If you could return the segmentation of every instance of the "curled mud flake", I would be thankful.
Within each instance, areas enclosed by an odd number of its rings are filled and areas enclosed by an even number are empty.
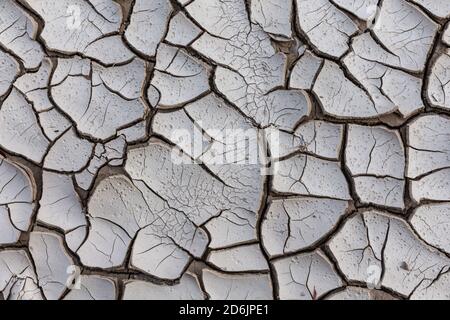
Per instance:
[[[20,59],[26,69],[34,69],[38,67],[44,57],[44,53],[41,46],[36,40],[38,25],[35,20],[12,0],[6,0],[1,2],[0,7],[0,45],[6,47]]]
[[[328,246],[333,255],[338,261],[338,266],[348,280],[353,280],[362,282],[366,282],[369,277],[368,271],[370,267],[380,272],[374,274],[374,278],[371,284],[378,285],[381,276],[383,248],[387,239],[389,227],[389,219],[382,215],[377,215],[376,213],[368,212],[363,215],[359,214],[347,220],[343,228],[329,241]]]
[[[373,102],[367,92],[366,92],[346,77],[339,65],[331,61],[326,60],[313,86],[313,91],[318,99],[325,113],[335,117],[348,119],[371,118],[380,116]]]
[[[26,73],[14,82],[14,86],[26,96],[27,100],[31,102],[35,111],[40,112],[47,111],[53,108],[53,105],[49,98],[47,85],[48,87],[51,71],[52,73],[53,64],[51,60],[45,57],[42,62],[39,69],[33,73]]]
[[[221,270],[225,272],[234,272],[257,271],[269,271],[269,266],[258,244],[254,244],[252,245],[244,245],[228,249],[226,249],[211,251],[207,259],[207,261],[214,265]]]
[[[186,46],[195,40],[203,31],[191,21],[183,12],[179,12],[171,19],[168,30],[165,40],[170,43],[177,45]]]
[[[45,298],[42,295],[41,289],[38,283],[38,278],[33,268],[33,264],[30,260],[29,256],[25,250],[2,250],[0,253],[0,292],[3,296],[5,300],[41,300]]]
[[[312,1],[306,0],[296,0],[298,10],[298,20],[301,31],[305,34],[314,47],[325,54],[339,59],[349,48],[349,43],[351,36],[357,32],[357,26],[346,14],[333,4],[333,1],[327,0]]]
[[[332,294],[327,297],[327,300],[351,300],[355,301],[363,300],[361,301],[370,300],[398,300],[388,293],[380,290],[349,286],[344,289],[338,292]]]
[[[419,178],[436,170],[450,167],[450,118],[443,116],[433,114],[420,117],[411,122],[407,125],[408,151],[408,156],[407,177],[414,179]]]
[[[13,153],[21,155],[37,163],[41,163],[49,146],[49,142],[43,133],[42,129],[39,125],[38,120],[31,105],[27,101],[20,92],[13,88],[10,94],[0,107],[0,146]]]
[[[441,170],[435,171],[427,175],[416,180],[412,180],[410,184],[410,189],[411,197],[418,203],[422,201],[428,200],[435,201],[450,201],[450,169],[446,168]]]
[[[161,235],[157,233],[161,227],[148,226],[139,232],[133,246],[131,264],[134,268],[153,275],[159,278],[172,280],[180,278],[192,259],[191,255],[194,254],[197,256],[201,255],[205,249],[208,240],[206,233],[197,230],[193,227],[186,231],[185,230],[179,231],[179,235],[173,234],[178,230],[168,230],[166,234]],[[184,239],[179,239],[181,245],[176,242],[178,240],[172,240],[172,234]],[[192,250],[191,254],[188,250]],[[187,232],[185,234],[180,232]]]
[[[332,2],[341,8],[350,12],[360,19],[368,22],[372,22],[371,20],[375,19],[377,13],[379,0],[333,0]]]
[[[18,241],[20,237],[20,230],[14,227],[14,226],[9,217],[9,213],[8,208],[4,206],[0,206],[0,214],[1,230],[0,243],[3,244],[7,244],[14,243]]]
[[[37,218],[40,222],[60,228],[65,232],[67,232],[87,224],[81,201],[74,188],[72,178],[66,175],[43,171],[43,182],[42,193]]]
[[[63,135],[71,126],[70,121],[59,111],[55,108],[46,111],[40,112],[38,115],[40,124],[41,124],[45,136],[53,142]]]
[[[291,18],[293,10],[293,1],[277,0],[272,0],[268,1],[262,0],[256,0],[251,2],[250,10],[251,12],[251,18],[252,22],[261,26],[265,32],[280,40],[289,39],[292,37],[292,33]]]
[[[320,250],[311,253],[301,254],[291,257],[283,258],[272,263],[276,272],[279,291],[279,298],[283,300],[315,300],[319,299],[325,294],[333,290],[342,286],[343,282],[335,270],[332,264]]]
[[[420,285],[413,293],[410,298],[412,300],[449,300],[450,298],[449,289],[450,291],[450,276],[448,269],[438,275],[431,284],[425,283]]]
[[[231,275],[220,273],[206,269],[202,273],[202,279],[204,284],[205,290],[212,300],[269,300],[273,299],[273,291],[269,275],[265,274],[241,274]]]
[[[128,61],[133,58],[134,54],[125,46],[120,36],[113,34],[118,32],[120,28],[122,20],[122,11],[119,4],[111,0],[103,1],[73,0],[25,0],[25,3],[42,18],[45,24],[41,35],[46,47],[51,50],[69,54],[79,53],[101,61],[106,64],[121,63]]]
[[[409,3],[405,0],[385,0],[382,4],[379,15],[373,28],[373,32],[386,49],[393,55],[397,57],[397,66],[413,71],[423,71],[437,31],[438,25],[428,17],[417,7]]]
[[[231,245],[241,242],[256,239],[256,221],[259,208],[262,185],[257,191],[250,187],[250,181],[257,181],[261,183],[261,176],[250,169],[246,171],[245,166],[229,165],[230,170],[218,172],[211,169],[215,173],[210,173],[198,165],[193,165],[190,159],[177,153],[175,149],[171,151],[162,145],[152,144],[144,151],[147,161],[144,167],[137,162],[143,156],[140,150],[132,150],[128,157],[127,170],[134,179],[143,179],[151,189],[158,193],[167,202],[169,206],[185,213],[195,224],[200,225],[205,223],[212,237],[212,247]],[[195,185],[195,196],[191,196],[189,189]],[[170,164],[167,160],[171,153],[175,164]],[[233,169],[240,170],[234,173]],[[179,177],[184,177],[180,181]]]
[[[405,185],[404,177],[405,165],[405,154],[403,144],[399,132],[391,130],[381,126],[367,127],[368,126],[350,125],[348,129],[345,157],[346,166],[352,174],[357,195],[363,203],[374,204],[402,209],[404,207],[403,196]]]
[[[191,256],[200,257],[206,248],[208,239],[206,233],[191,222],[184,213],[170,207],[167,202],[141,181],[131,181],[123,176],[113,176],[102,181],[96,188],[87,207],[91,223],[96,220],[99,230],[91,230],[86,243],[80,249],[94,265],[100,267],[106,262],[105,257],[110,249],[111,263],[119,263],[124,257],[129,244],[129,239],[135,239],[131,254],[131,266],[160,278],[173,279],[178,279],[191,259]],[[98,237],[98,232],[107,227],[111,228],[110,236],[116,235],[112,240],[117,242],[117,246],[113,247]],[[98,252],[90,253],[83,248],[91,245],[100,248]],[[121,226],[120,233],[115,231]]]
[[[160,94],[159,102],[159,106],[163,108],[174,107],[185,104],[192,101],[209,90],[209,67],[183,50],[163,44],[161,44],[158,50],[153,78],[151,84]]]
[[[147,112],[147,108],[140,95],[145,79],[145,64],[137,59],[125,65],[106,68],[94,63],[90,64],[89,60],[75,59],[58,59],[58,65],[52,79],[51,95],[59,109],[69,116],[76,124],[76,128],[81,134],[104,141],[115,137],[118,131],[127,127],[132,126],[135,122],[143,119]]]
[[[91,275],[93,276],[81,275],[77,281],[79,281],[79,288],[73,288],[64,298],[64,300],[117,300],[117,290],[115,282],[111,279],[99,276]]]
[[[122,96],[126,100],[138,99],[141,95],[142,87],[143,87],[146,75],[146,65],[144,61],[137,58],[125,65],[109,67],[103,67],[100,65],[95,64],[93,67],[93,78],[92,83],[94,87],[102,83],[112,92]]]
[[[336,124],[324,121],[316,120],[312,120],[303,123],[298,126],[294,133],[290,133],[285,131],[270,128],[266,130],[267,138],[270,148],[272,158],[282,158],[298,152],[306,152],[317,156],[334,160],[338,160],[343,142],[344,126],[340,124]]]
[[[269,35],[265,33],[261,26],[251,23],[245,12],[245,5],[243,0],[233,0],[225,4],[215,0],[209,5],[204,1],[196,1],[187,6],[188,12],[209,32],[204,34],[192,44],[193,48],[219,65],[214,76],[215,88],[247,116],[264,128],[272,125],[291,130],[305,117],[310,114],[311,104],[310,100],[305,92],[294,90],[285,90],[281,88],[286,80],[286,68],[287,58],[284,53],[276,51]],[[208,19],[202,14],[209,14]],[[205,7],[200,6],[205,2]]]
[[[205,296],[200,287],[197,277],[188,273],[185,273],[180,280],[178,284],[172,285],[159,284],[159,285],[148,282],[136,280],[131,280],[126,282],[124,291],[123,300],[204,300]]]
[[[261,232],[263,245],[270,257],[279,256],[308,248],[313,246],[326,237],[336,227],[339,220],[346,214],[349,207],[349,202],[338,200],[301,197],[303,198],[293,198],[282,200],[274,200],[270,205],[262,223]]]
[[[14,57],[0,49],[0,96],[4,95],[8,92],[16,77],[19,73],[19,65]]]
[[[237,35],[242,30],[248,30],[250,23],[248,19],[245,2],[242,0],[233,0],[225,2],[218,0],[195,0],[186,6],[187,11],[197,23],[198,23],[213,36],[218,38],[229,39]]]
[[[294,89],[311,90],[313,85],[317,74],[323,62],[323,59],[319,58],[309,51],[306,51],[295,64],[290,76],[289,87]]]
[[[106,269],[123,265],[127,254],[128,248],[132,240],[128,234],[119,226],[107,220],[99,218],[89,218],[90,226],[86,240],[82,244],[76,252],[80,258],[82,264],[89,267],[103,268]]]
[[[343,61],[345,66],[350,73],[370,96],[375,108],[380,115],[399,111],[403,117],[407,117],[424,108],[424,106],[421,95],[422,87],[422,79],[400,70],[394,69],[377,61],[389,60],[389,54],[385,52],[371,37],[369,33],[366,33],[353,39],[352,46],[353,52],[347,54]]]
[[[135,57],[134,53],[124,44],[120,35],[112,35],[114,36],[103,37],[88,45],[85,49],[83,53],[86,56],[96,60],[104,64],[109,65],[121,64],[127,62],[131,60]],[[104,51],[106,47],[108,50]]]
[[[28,232],[34,211],[36,198],[36,193],[34,181],[28,172],[23,169],[19,166],[8,160],[0,157],[0,244],[4,245],[16,243],[19,239],[22,232]]]
[[[449,176],[450,156],[449,145],[449,130],[448,128],[449,120],[446,116],[432,115],[428,115],[419,118],[408,125],[408,166],[407,175],[411,178],[410,187],[412,198],[417,202],[424,200],[449,201],[448,193],[450,189],[448,178]]]
[[[70,267],[74,266],[74,262],[70,256],[67,253],[63,244],[63,240],[58,234],[47,232],[39,232],[33,231],[30,235],[30,239],[29,248],[35,264],[37,273],[39,286],[42,288],[42,292],[48,300],[55,300],[61,298],[65,291],[70,285]]]
[[[338,162],[329,161],[307,155],[300,154],[287,159],[280,161],[275,164],[275,174],[273,180],[273,190],[283,194],[291,194],[323,197],[346,200],[351,200],[348,184]]]
[[[167,138],[177,145],[181,150],[194,159],[198,159],[207,149],[210,143],[209,138],[205,136],[200,127],[199,129],[184,110],[179,110],[169,113],[159,112],[154,116],[152,124],[152,131],[157,134]],[[181,133],[177,136],[177,131]]]
[[[345,275],[347,279],[364,283],[374,288],[387,288],[407,297],[414,293],[418,287],[425,287],[433,284],[438,277],[450,268],[450,260],[445,256],[419,239],[404,220],[393,216],[376,211],[366,211],[355,215],[347,221],[342,229],[332,238],[328,244],[329,249],[337,261],[340,269]]]
[[[389,208],[400,210],[404,209],[405,207],[404,199],[405,181],[389,177],[382,178],[371,176],[358,176],[353,179],[359,200],[365,204],[373,204]]]
[[[450,203],[440,203],[438,204],[428,204],[418,207],[410,219],[412,225],[415,230],[427,243],[448,253],[450,252],[450,237],[448,232],[450,224]]]
[[[85,139],[78,137],[74,129],[70,129],[59,138],[51,147],[44,161],[44,168],[51,170],[68,173],[76,172],[84,168],[87,164],[92,154],[93,150],[94,144]]]
[[[94,153],[85,169],[75,175],[76,184],[84,190],[90,190],[100,170],[107,165],[111,167],[118,167],[123,166],[127,143],[126,138],[122,135],[104,144],[95,144]]]
[[[446,110],[450,110],[450,49],[446,49],[448,50],[439,56],[439,57],[433,65],[429,79],[427,93],[429,99],[433,106]]]
[[[317,97],[325,113],[340,118],[372,118],[398,112],[403,118],[407,118],[424,109],[424,103],[422,99],[422,90],[423,82],[421,78],[399,69],[401,66],[399,58],[376,41],[370,32],[366,32],[353,38],[351,45],[352,50],[345,55],[341,65],[326,59],[313,87],[313,91]],[[302,71],[308,73],[306,68],[298,69],[296,65],[291,76],[291,85],[295,85],[295,80],[298,72]],[[299,84],[304,85],[297,80]]]
[[[81,226],[71,231],[70,231],[65,234],[65,241],[69,249],[73,252],[77,252],[81,245],[83,244],[88,232],[88,226]]]
[[[450,4],[448,1],[444,0],[409,0],[412,2],[417,4],[422,7],[427,11],[436,16],[440,18],[449,18],[450,14]]]
[[[130,22],[125,32],[125,36],[130,45],[142,54],[149,56],[154,56],[158,46],[163,39],[167,31],[169,20],[172,10],[171,0],[136,0],[131,15]]]
[[[148,132],[147,123],[144,119],[143,121],[141,121],[136,124],[122,130],[118,131],[118,135],[124,136],[127,143],[131,144],[147,140],[148,136]]]
[[[215,85],[220,92],[225,95],[228,100],[235,105],[248,117],[254,120],[262,127],[267,127],[272,125],[284,129],[291,130],[303,119],[308,116],[311,110],[311,102],[309,97],[305,92],[298,90],[293,90],[275,89],[284,83],[284,78],[282,70],[285,56],[277,55],[271,56],[272,61],[263,62],[257,58],[248,62],[255,65],[254,69],[261,74],[253,74],[243,75],[238,71],[233,71],[226,68],[218,67],[214,77]],[[255,66],[257,64],[271,64],[271,66]],[[262,74],[263,72],[269,72],[272,74]],[[250,72],[247,69],[245,73]]]

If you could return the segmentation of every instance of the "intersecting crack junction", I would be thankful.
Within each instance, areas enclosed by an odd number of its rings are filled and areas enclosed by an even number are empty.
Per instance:
[[[105,300],[126,299],[201,300],[206,299],[359,300],[450,299],[450,0],[0,0],[0,300]]]

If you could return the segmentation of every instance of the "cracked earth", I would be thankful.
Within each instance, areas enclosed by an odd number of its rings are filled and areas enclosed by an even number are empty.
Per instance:
[[[372,299],[450,299],[450,0],[0,0],[0,300],[7,299]]]

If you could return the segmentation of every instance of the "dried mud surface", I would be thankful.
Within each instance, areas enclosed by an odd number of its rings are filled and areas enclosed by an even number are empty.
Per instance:
[[[0,5],[0,300],[113,299],[362,299],[450,299],[450,0],[1,0]]]

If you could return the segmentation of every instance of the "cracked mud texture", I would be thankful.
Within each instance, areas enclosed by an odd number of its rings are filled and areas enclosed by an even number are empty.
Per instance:
[[[303,299],[450,299],[450,0],[0,0],[0,299]]]

